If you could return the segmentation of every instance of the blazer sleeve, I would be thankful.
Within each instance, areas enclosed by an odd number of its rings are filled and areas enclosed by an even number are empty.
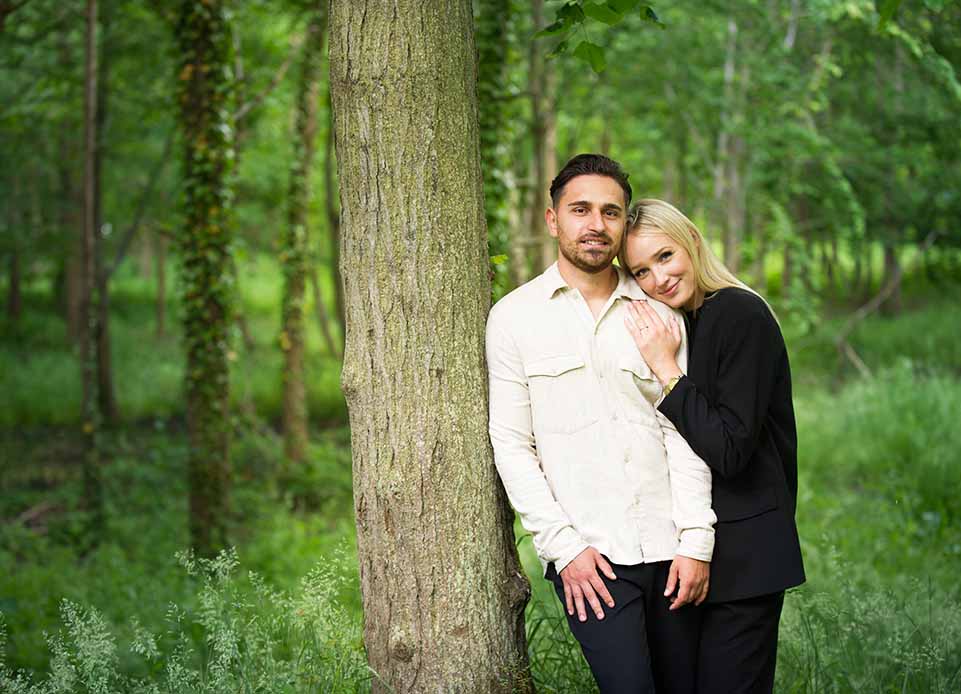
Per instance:
[[[719,336],[715,380],[715,402],[711,401],[688,376],[684,376],[658,407],[711,469],[723,478],[735,477],[748,467],[758,446],[786,349],[776,322],[764,304],[758,304],[744,311],[729,310],[717,324],[724,333]]]

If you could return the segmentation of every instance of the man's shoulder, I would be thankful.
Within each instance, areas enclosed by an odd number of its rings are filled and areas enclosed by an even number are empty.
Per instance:
[[[488,325],[495,324],[500,325],[509,324],[516,320],[523,320],[540,310],[545,298],[546,288],[544,275],[542,274],[511,291],[494,304],[488,316]]]

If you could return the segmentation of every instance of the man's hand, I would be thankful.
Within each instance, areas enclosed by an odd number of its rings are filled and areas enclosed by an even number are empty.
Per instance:
[[[604,618],[604,613],[599,600],[603,600],[610,608],[614,607],[614,601],[597,572],[597,568],[612,581],[617,579],[610,565],[598,551],[592,547],[588,547],[575,557],[559,574],[562,580],[567,611],[569,615],[573,615],[576,609],[579,621],[584,622],[587,618],[584,602],[585,598],[599,620]]]
[[[699,605],[706,599],[709,587],[709,562],[702,561],[680,555],[676,555],[671,565],[664,594],[666,598],[672,595],[677,586],[679,595],[671,602],[670,610],[675,610],[690,602]]]

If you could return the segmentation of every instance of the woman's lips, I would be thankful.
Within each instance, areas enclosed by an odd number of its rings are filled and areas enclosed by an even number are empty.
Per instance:
[[[668,297],[673,295],[676,291],[679,285],[680,281],[681,280],[677,280],[668,290],[660,292],[661,296],[666,296]]]

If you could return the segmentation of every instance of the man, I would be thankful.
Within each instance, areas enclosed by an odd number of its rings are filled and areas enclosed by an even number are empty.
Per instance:
[[[606,157],[586,153],[570,160],[551,184],[552,206],[544,213],[550,234],[558,240],[558,261],[538,277],[507,295],[491,309],[487,327],[487,353],[490,381],[490,433],[498,469],[510,499],[566,609],[570,626],[603,692],[690,692],[694,690],[698,616],[693,606],[706,598],[713,541],[710,471],[654,406],[664,395],[660,385],[639,354],[624,324],[628,302],[647,298],[633,280],[612,264],[624,234],[631,189],[619,165]],[[665,305],[650,302],[664,319],[672,314]],[[686,342],[677,357],[686,366]]]

